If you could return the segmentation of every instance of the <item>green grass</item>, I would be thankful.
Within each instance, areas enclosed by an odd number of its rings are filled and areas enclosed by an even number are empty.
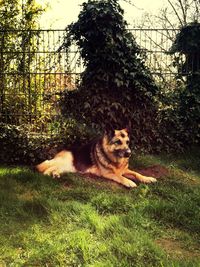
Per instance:
[[[132,167],[140,168],[158,164],[167,167],[169,171],[168,175],[159,179],[158,183],[150,185],[139,185],[136,189],[128,190],[115,184],[99,179],[90,179],[76,175],[68,174],[58,181],[36,173],[24,167],[10,167],[4,166],[0,167],[0,266],[26,266],[65,266],[76,267],[80,266],[89,267],[127,267],[132,266],[136,267],[157,266],[183,267],[200,266],[200,153],[194,150],[183,155],[139,156],[132,160]]]

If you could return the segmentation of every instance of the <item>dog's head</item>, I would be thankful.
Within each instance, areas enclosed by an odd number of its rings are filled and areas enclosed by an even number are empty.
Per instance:
[[[128,128],[125,128],[121,130],[110,130],[105,133],[104,144],[104,148],[105,152],[111,155],[116,158],[129,158],[131,155],[131,151],[129,145],[130,141],[129,136],[129,132]]]

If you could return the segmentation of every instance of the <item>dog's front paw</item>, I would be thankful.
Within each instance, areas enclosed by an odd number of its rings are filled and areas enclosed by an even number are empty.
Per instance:
[[[123,185],[128,188],[134,188],[138,186],[132,181],[128,179],[127,179],[123,181]]]
[[[142,180],[143,183],[152,183],[157,182],[157,179],[153,177],[144,177]]]

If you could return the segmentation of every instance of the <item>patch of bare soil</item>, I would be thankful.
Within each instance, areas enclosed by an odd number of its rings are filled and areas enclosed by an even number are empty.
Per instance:
[[[155,177],[156,178],[160,178],[164,176],[167,176],[169,173],[168,169],[160,165],[155,165],[142,169],[138,169],[137,171],[141,174],[147,176]]]
[[[166,176],[169,172],[168,169],[162,166],[158,165],[154,165],[143,169],[135,169],[133,170],[143,175],[152,177],[159,178]],[[105,179],[106,178],[95,176],[97,175],[90,174],[86,173],[88,174],[82,174],[81,176],[86,179],[92,182],[95,180],[96,183],[100,185],[105,183],[106,182],[110,184],[111,184],[113,189],[121,187],[121,185],[116,183],[111,180]],[[67,183],[69,182],[63,182],[61,179],[61,182],[66,189],[68,189],[72,187],[73,186]],[[136,180],[135,182],[137,182]]]
[[[156,244],[157,244],[166,251],[169,255],[170,256],[174,258],[181,258],[186,259],[199,258],[200,260],[200,250],[198,249],[194,250],[196,249],[190,250],[192,249],[186,249],[182,243],[180,241],[168,239],[158,239],[157,241],[156,239]]]

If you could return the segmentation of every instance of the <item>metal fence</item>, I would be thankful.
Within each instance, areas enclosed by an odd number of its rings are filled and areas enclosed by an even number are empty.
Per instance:
[[[58,105],[60,94],[63,90],[72,90],[76,88],[80,80],[80,75],[84,68],[76,46],[72,46],[68,54],[64,51],[58,52],[59,48],[63,42],[65,34],[65,30],[43,30],[17,31],[0,31],[0,122],[19,125],[24,124],[28,124],[32,132],[38,132],[53,133],[59,130],[58,117],[60,116],[59,105]],[[177,72],[172,63],[173,61],[172,55],[167,54],[176,35],[177,31],[169,29],[129,29],[135,37],[137,42],[146,53],[146,64],[150,69],[158,85],[166,90],[172,90],[176,85],[176,81],[175,76]]]

